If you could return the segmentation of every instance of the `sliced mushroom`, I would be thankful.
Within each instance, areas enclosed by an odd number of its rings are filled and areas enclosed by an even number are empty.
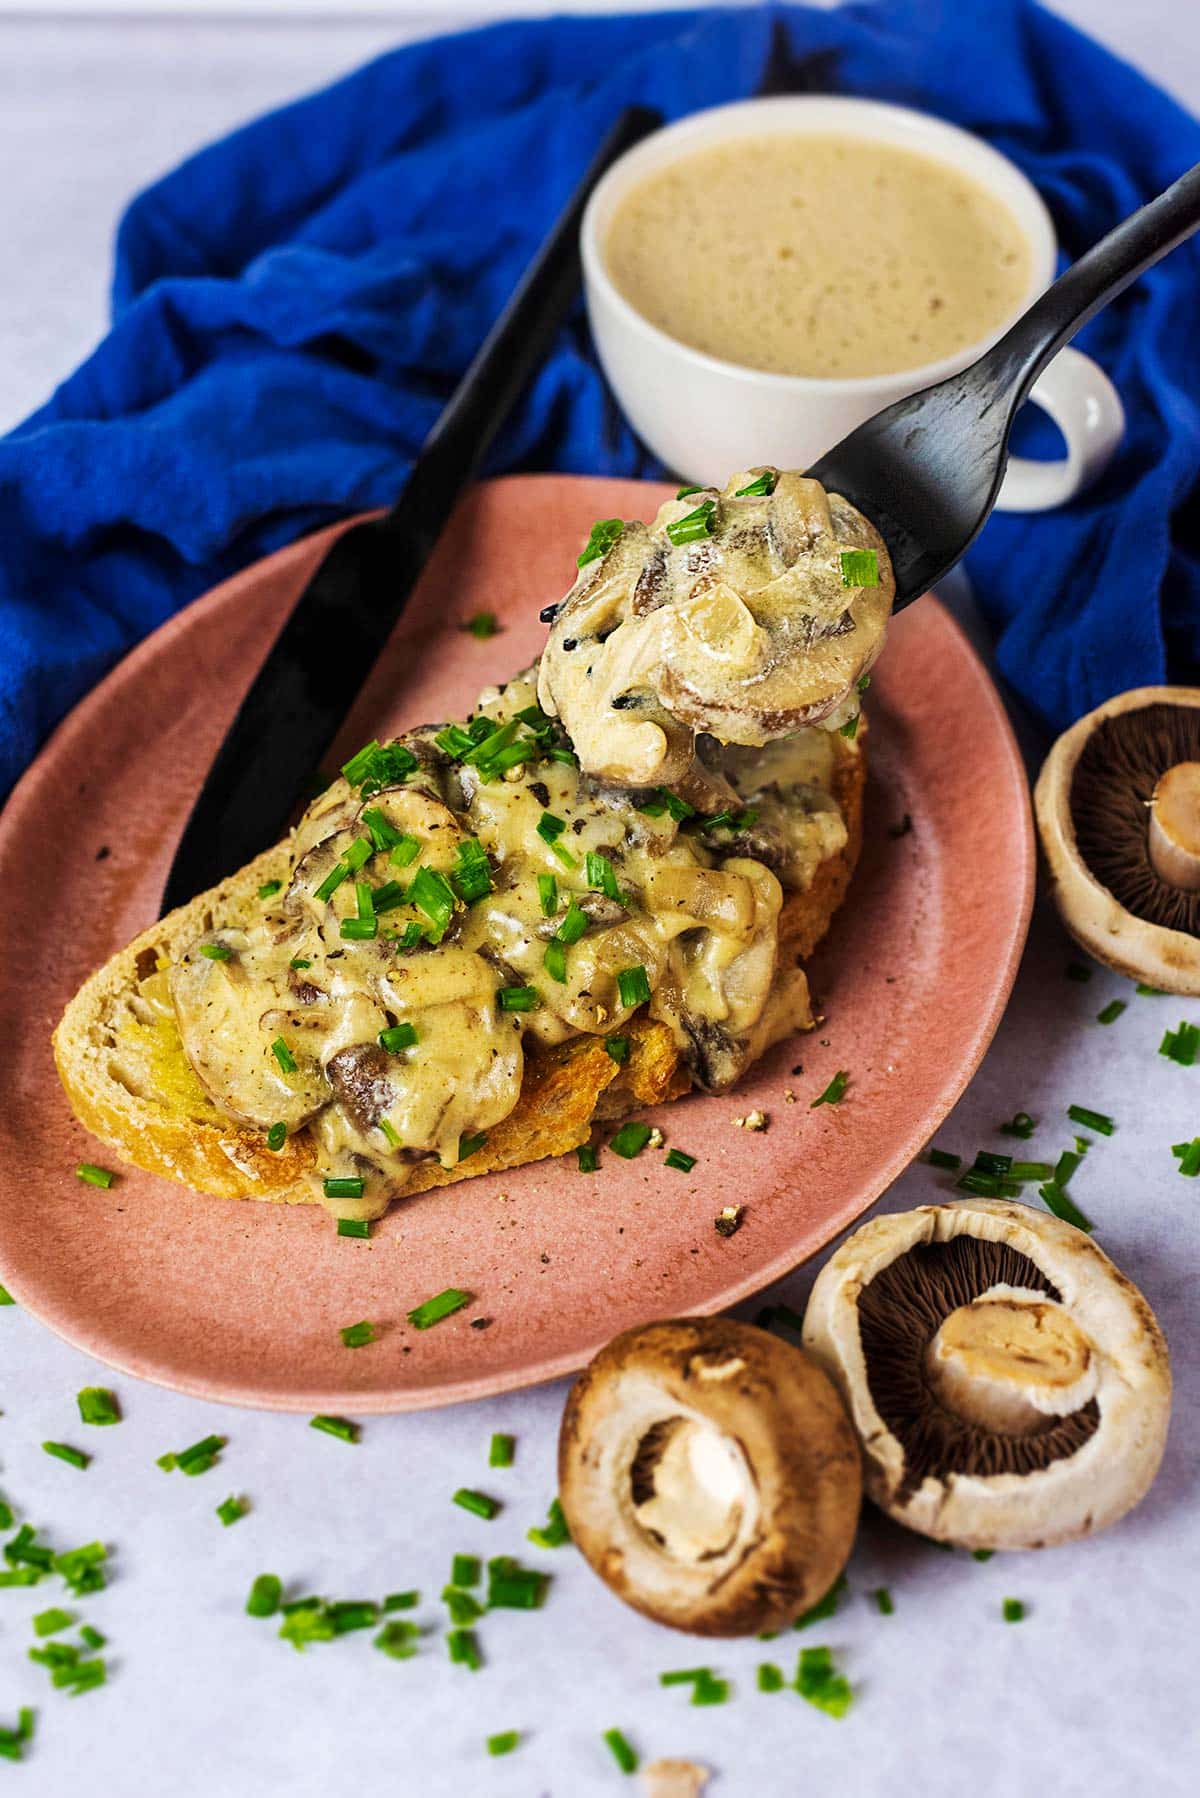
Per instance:
[[[723,742],[756,746],[834,716],[850,701],[857,710],[854,686],[880,652],[895,587],[886,547],[873,526],[844,499],[797,473],[746,469],[719,492],[692,493],[663,505],[651,527],[610,521],[609,547],[586,565],[555,615],[539,674],[539,700],[548,714],[560,716],[586,772],[634,786],[682,779],[693,762],[695,733],[708,733]],[[878,578],[863,586],[847,584],[847,551],[870,551]],[[678,528],[699,511],[707,516],[692,530]]]
[[[1035,791],[1035,811],[1058,907],[1068,930],[1085,949],[1116,971],[1165,991],[1200,995],[1200,688],[1151,687],[1120,694],[1083,718],[1059,738],[1043,766]]]
[[[805,1318],[804,1343],[839,1383],[862,1443],[867,1494],[897,1521],[938,1540],[973,1548],[1004,1549],[1038,1547],[1089,1534],[1115,1521],[1143,1498],[1162,1459],[1172,1388],[1166,1344],[1147,1301],[1083,1232],[1045,1212],[1003,1200],[966,1200],[875,1219],[846,1241],[817,1277]]]
[[[852,1430],[834,1387],[816,1364],[798,1349],[761,1330],[724,1318],[663,1321],[618,1335],[592,1362],[568,1396],[559,1439],[559,1492],[573,1538],[595,1571],[623,1601],[658,1621],[700,1635],[741,1635],[784,1626],[824,1595],[839,1574],[852,1547],[861,1497],[859,1458]]]

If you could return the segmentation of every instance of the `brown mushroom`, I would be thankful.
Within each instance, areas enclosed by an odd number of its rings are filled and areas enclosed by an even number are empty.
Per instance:
[[[1059,738],[1043,766],[1035,792],[1035,811],[1057,904],[1067,929],[1086,950],[1116,971],[1165,991],[1200,995],[1200,689],[1151,686],[1121,694],[1084,717]]]
[[[856,1231],[821,1270],[805,1316],[804,1341],[843,1392],[862,1444],[867,1494],[896,1521],[943,1542],[984,1550],[1038,1547],[1092,1533],[1119,1518],[1143,1498],[1161,1461],[1170,1407],[1171,1384],[1166,1344],[1149,1304],[1085,1233],[1045,1212],[1009,1201],[975,1199],[879,1217]]]
[[[861,1501],[861,1472],[853,1430],[832,1382],[803,1351],[759,1329],[725,1318],[692,1318],[650,1324],[616,1337],[589,1365],[569,1395],[559,1437],[560,1498],[574,1540],[596,1572],[622,1600],[656,1621],[700,1635],[735,1636],[786,1626],[828,1592],[851,1551]]]

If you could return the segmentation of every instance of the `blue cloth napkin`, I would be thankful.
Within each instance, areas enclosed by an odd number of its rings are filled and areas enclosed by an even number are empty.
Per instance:
[[[672,117],[762,91],[846,91],[923,107],[985,135],[1029,173],[1049,203],[1067,251],[1076,253],[1200,157],[1200,126],[1143,78],[1030,0],[884,0],[830,11],[791,6],[513,23],[409,46],[203,150],[134,200],[118,229],[111,332],[41,410],[0,443],[0,793],[4,793],[59,718],[138,639],[217,580],[308,529],[393,498],[425,432],[618,109],[638,100]],[[1186,508],[1200,468],[1200,257],[1190,244],[1155,269],[1079,339],[1113,376],[1131,420],[1127,442],[1102,484],[1066,510],[1035,518],[993,517],[970,559],[970,571],[998,639],[1001,668],[1047,723],[1058,727],[1117,689],[1192,674],[1200,657],[1200,535]],[[493,453],[490,466],[634,475],[659,473],[606,394],[580,314],[566,331]]]

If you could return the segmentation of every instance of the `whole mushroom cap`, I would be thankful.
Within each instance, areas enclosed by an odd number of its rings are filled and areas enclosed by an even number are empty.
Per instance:
[[[1200,688],[1146,687],[1120,694],[1082,718],[1056,741],[1041,770],[1033,796],[1037,823],[1058,909],[1068,930],[1083,948],[1114,970],[1167,992],[1200,995]]]
[[[1101,1530],[1137,1504],[1150,1486],[1161,1460],[1170,1410],[1171,1382],[1166,1341],[1145,1298],[1085,1233],[1055,1217],[1018,1202],[975,1199],[877,1218],[856,1232],[829,1261],[816,1280],[805,1319],[804,1343],[838,1382],[862,1445],[867,1495],[897,1521],[937,1540],[971,1548],[1010,1549],[1046,1546]]]
[[[721,1317],[660,1322],[626,1332],[609,1343],[586,1369],[568,1397],[559,1440],[559,1497],[576,1545],[617,1596],[654,1620],[700,1635],[731,1636],[784,1627],[828,1592],[851,1553],[862,1497],[858,1444],[836,1388],[820,1367],[798,1348],[750,1325]]]

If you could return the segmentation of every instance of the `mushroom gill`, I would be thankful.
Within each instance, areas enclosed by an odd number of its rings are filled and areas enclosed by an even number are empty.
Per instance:
[[[860,1336],[871,1395],[880,1416],[904,1450],[904,1473],[896,1498],[903,1504],[929,1475],[942,1479],[948,1472],[985,1477],[1008,1473],[1025,1476],[1077,1452],[1099,1428],[1100,1414],[1094,1397],[1065,1415],[1022,1408],[1007,1416],[993,1407],[986,1424],[974,1418],[953,1384],[938,1379],[935,1347],[949,1319],[1000,1289],[1026,1295],[1044,1295],[1049,1307],[1057,1306],[1062,1296],[1031,1260],[1010,1245],[964,1234],[944,1243],[918,1244],[878,1271],[862,1291],[858,1306]]]
[[[1130,913],[1148,923],[1200,936],[1200,891],[1178,885],[1159,870],[1175,871],[1171,859],[1152,855],[1151,830],[1156,795],[1165,776],[1184,765],[1200,763],[1200,708],[1159,702],[1111,714],[1096,725],[1079,755],[1070,783],[1069,807],[1079,853],[1094,875]]]

